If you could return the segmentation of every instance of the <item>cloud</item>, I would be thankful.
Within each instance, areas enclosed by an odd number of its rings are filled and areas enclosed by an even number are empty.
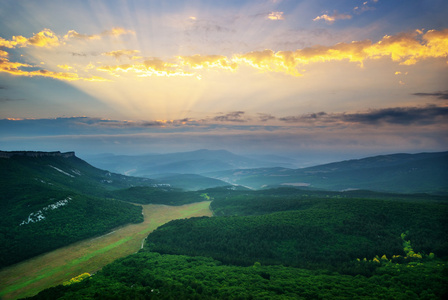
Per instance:
[[[215,124],[199,126],[151,126],[157,121],[149,121],[146,128],[141,125],[145,122],[135,122],[84,117],[74,117],[70,118],[40,119],[0,119],[0,142],[4,150],[35,150],[36,142],[43,151],[58,149],[62,151],[76,151],[78,155],[89,153],[95,154],[104,152],[123,153],[134,153],[148,149],[157,152],[175,152],[193,150],[202,148],[217,149],[226,149],[233,151],[251,153],[257,152],[276,153],[285,152],[327,156],[333,154],[350,152],[365,156],[372,153],[397,152],[445,151],[448,140],[444,131],[438,126],[429,127],[407,126],[390,127],[385,130],[378,130],[378,126],[336,126],[332,127],[320,126],[297,126],[293,123],[289,126],[257,126],[239,123],[229,124]]]
[[[135,55],[139,53],[141,51],[135,50],[117,50],[115,51],[114,51],[102,53],[102,55],[116,57],[114,58],[119,59],[120,57],[125,56],[129,58],[135,58]]]
[[[298,76],[302,75],[296,69],[299,63],[296,59],[293,52],[287,51],[283,51],[275,52],[269,49],[262,51],[255,51],[244,54],[234,56],[233,61],[241,64],[243,63],[248,65],[261,71],[278,72],[282,72],[294,76]]]
[[[448,107],[430,105],[422,107],[400,107],[371,110],[367,112],[351,113],[329,113],[323,112],[300,115],[301,116],[290,116],[279,118],[279,120],[288,123],[298,123],[318,125],[322,125],[339,124],[343,125],[352,124],[377,125],[384,124],[407,125],[423,125],[444,124],[448,124]]]
[[[120,76],[119,73],[131,73],[135,74],[140,77],[159,76],[169,77],[174,76],[193,76],[194,74],[183,70],[178,68],[176,64],[169,63],[161,60],[157,58],[152,58],[143,62],[139,62],[132,64],[126,64],[111,66],[102,66],[97,68],[97,70],[107,72],[114,76]]]
[[[379,1],[377,0],[373,0],[371,1],[364,1],[362,4],[362,5],[354,7],[353,12],[356,14],[360,14],[366,12],[366,11],[375,10],[375,7],[369,5],[372,3],[376,3]]]
[[[270,20],[278,21],[279,20],[284,20],[284,15],[283,17],[284,12],[272,12],[268,14],[266,18]]]
[[[262,122],[266,122],[270,120],[275,120],[276,118],[276,117],[270,114],[260,113],[258,113],[258,119]]]
[[[334,23],[337,20],[344,20],[351,19],[352,17],[351,15],[345,14],[340,14],[336,11],[333,11],[335,12],[331,15],[324,14],[313,19],[313,21],[326,20],[324,21],[330,24]]]
[[[411,95],[420,96],[428,96],[437,97],[439,99],[448,99],[448,90],[444,91],[442,91],[431,93],[414,93]]]
[[[64,34],[64,39],[67,40],[74,38],[74,39],[89,40],[93,40],[100,39],[101,37],[101,35],[93,35],[81,34],[74,30],[69,30],[65,36]]]
[[[18,62],[12,62],[5,58],[0,58],[0,73],[5,73],[16,76],[20,76],[33,77],[35,76],[52,78],[67,81],[74,81],[78,80],[91,81],[106,81],[106,79],[97,76],[85,77],[81,77],[77,73],[59,72],[55,72],[43,69],[30,71],[22,68],[34,68],[35,66]]]
[[[355,41],[348,43],[340,43],[329,46],[316,46],[299,49],[292,51],[274,51],[270,49],[235,54],[231,56],[215,55],[203,55],[179,56],[164,60],[157,58],[143,59],[137,56],[138,50],[119,50],[104,52],[103,55],[119,59],[125,56],[133,60],[133,63],[114,65],[105,64],[95,69],[117,77],[127,74],[132,74],[140,77],[157,76],[171,77],[176,76],[195,76],[200,79],[202,75],[197,72],[212,69],[236,71],[242,66],[248,66],[262,72],[271,72],[282,73],[292,76],[302,76],[300,71],[306,66],[316,63],[323,63],[335,61],[345,61],[358,63],[359,66],[363,66],[364,61],[388,58],[400,65],[412,65],[429,58],[448,58],[448,29],[424,31],[419,30],[384,37],[374,44],[371,40]],[[104,78],[92,76],[81,76],[76,73],[60,73],[43,70],[35,71],[26,70],[26,68],[35,67],[25,63],[13,62],[8,59],[8,52],[0,49],[0,72],[4,72],[18,76],[43,76],[57,78],[64,80],[105,80]],[[21,47],[25,45],[34,45],[40,47],[52,47],[62,42],[50,31],[43,31],[42,34],[37,34],[30,39],[14,37],[11,41],[1,40],[5,48],[12,47]],[[102,35],[119,35],[132,32],[118,27],[112,30],[103,32]],[[69,52],[74,56],[100,55],[95,52]],[[94,68],[88,68],[85,72],[92,72]],[[58,66],[68,66],[62,63]]]
[[[230,61],[227,57],[218,55],[210,55],[206,56],[200,55],[195,55],[191,56],[180,56],[177,58],[181,60],[180,65],[183,66],[187,66],[194,69],[214,68],[218,68],[228,70],[235,70],[237,67],[237,63]]]
[[[419,30],[411,33],[401,33],[394,36],[386,36],[375,44],[368,40],[362,41],[354,41],[350,43],[339,43],[332,46],[318,46],[300,49],[293,51],[283,51],[275,52],[271,50],[256,51],[234,56],[233,61],[247,64],[259,70],[273,72],[281,72],[295,76],[300,76],[297,68],[308,64],[321,62],[340,61],[346,60],[350,62],[358,62],[362,67],[364,60],[373,59],[390,58],[392,61],[397,62],[401,65],[412,65],[427,58],[444,58],[448,57],[448,29],[444,29],[440,31],[434,30],[430,30],[425,33]]]
[[[73,30],[69,30],[66,35],[62,38],[56,34],[51,30],[46,28],[29,38],[24,37],[20,35],[18,36],[13,36],[11,40],[7,40],[1,37],[0,38],[0,47],[9,48],[26,47],[30,45],[37,47],[53,48],[62,45],[66,41],[72,39],[92,40],[99,39],[106,36],[113,36],[115,37],[126,34],[135,34],[135,32],[131,30],[127,30],[119,27],[115,27],[110,30],[103,31],[100,35],[91,35],[81,34]]]
[[[64,64],[65,65],[57,65],[57,67],[58,67],[65,70],[69,70],[73,68],[74,67],[72,67],[68,65]]]
[[[61,45],[61,41],[57,35],[53,31],[49,29],[45,29],[29,38],[21,36],[13,36],[11,41],[6,40],[0,37],[0,47],[10,48],[23,47],[30,45],[37,47],[47,47],[45,48],[55,47]]]
[[[85,34],[81,34],[77,32],[74,30],[69,30],[65,36],[64,37],[65,41],[73,38],[75,39],[88,40],[96,40],[106,36],[112,36],[117,37],[121,35],[130,34],[134,34],[136,33],[132,30],[128,30],[120,27],[115,27],[110,30],[106,30],[99,34],[89,35]]]
[[[217,116],[212,119],[213,121],[224,122],[247,122],[248,120],[249,119],[245,119],[244,116],[245,112],[243,111],[235,111],[223,115]]]

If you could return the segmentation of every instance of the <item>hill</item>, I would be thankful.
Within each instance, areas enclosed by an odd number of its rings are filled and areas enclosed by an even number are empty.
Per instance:
[[[204,175],[234,184],[238,184],[257,189],[275,186],[288,186],[305,187],[332,190],[343,190],[366,189],[370,190],[400,193],[425,193],[444,194],[448,193],[448,152],[441,152],[437,153],[401,154],[385,155],[361,159],[338,162],[300,169],[274,168],[264,168],[227,171],[208,173]]]
[[[108,195],[108,192],[134,186],[157,186],[159,182],[151,179],[126,176],[99,169],[92,166],[83,160],[79,158],[72,152],[67,153],[51,152],[17,151],[9,152],[2,151],[0,154],[0,161],[1,167],[0,171],[1,181],[3,186],[13,186],[16,184],[33,184],[37,183],[43,186],[50,186],[56,189],[70,190],[85,194],[103,197]]]
[[[76,157],[74,153],[18,151],[10,152],[2,152],[0,154],[0,267],[15,263],[25,259],[85,238],[103,234],[116,227],[129,223],[134,223],[143,221],[142,211],[141,207],[113,199],[114,192],[136,185],[154,185],[153,181],[143,178],[134,178],[116,174],[95,168]],[[125,194],[122,199],[127,199]]]
[[[187,174],[198,174],[208,172],[235,169],[255,168],[280,166],[287,167],[293,167],[293,160],[276,156],[260,156],[255,159],[237,155],[225,150],[210,150],[202,149],[194,151],[162,154],[151,154],[135,156],[117,155],[108,154],[104,155],[85,156],[85,159],[92,164],[100,168],[127,175],[139,176],[152,178],[154,174],[164,174],[168,173]]]

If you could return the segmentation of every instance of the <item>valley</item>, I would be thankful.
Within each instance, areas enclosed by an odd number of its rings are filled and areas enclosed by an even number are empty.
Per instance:
[[[0,270],[0,299],[16,299],[31,296],[44,289],[61,283],[84,272],[95,273],[104,266],[119,258],[135,253],[142,247],[142,241],[148,234],[159,226],[171,220],[200,216],[212,216],[209,207],[210,201],[178,206],[154,205],[143,205],[144,222],[137,224],[128,225],[118,228],[107,234],[78,242],[38,256]]]
[[[66,153],[20,152],[0,152],[0,189],[0,298],[7,299],[31,298],[36,299],[142,298],[167,299],[175,298],[216,299],[277,299],[352,298],[358,295],[371,299],[398,298],[439,299],[448,294],[448,222],[448,207],[446,177],[447,152],[405,155],[399,154],[345,161],[301,169],[277,167],[222,170],[207,174],[167,173],[153,174],[152,178],[132,177],[97,168],[77,157],[73,152]],[[213,157],[238,161],[230,152],[202,150],[178,156],[177,166],[186,165],[181,160],[198,154],[207,156],[201,165],[213,168]],[[177,155],[167,155],[173,161]]]

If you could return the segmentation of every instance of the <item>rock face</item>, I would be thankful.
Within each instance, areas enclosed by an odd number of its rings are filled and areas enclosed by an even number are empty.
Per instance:
[[[39,157],[61,157],[66,158],[73,157],[75,156],[75,152],[68,152],[62,153],[59,151],[50,152],[34,151],[0,151],[0,158],[10,158],[14,156],[18,156]]]

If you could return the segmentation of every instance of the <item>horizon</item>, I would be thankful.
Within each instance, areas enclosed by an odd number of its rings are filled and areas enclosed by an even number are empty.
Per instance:
[[[73,151],[82,157],[102,153],[121,155],[186,152],[200,149],[226,150],[239,155],[271,154],[300,159],[302,163],[323,163],[397,153],[443,152],[448,149],[448,6],[447,1],[386,1],[382,0],[350,1],[307,0],[225,1],[198,1],[187,4],[183,1],[45,1],[4,0],[0,17],[0,149],[6,151]]]

